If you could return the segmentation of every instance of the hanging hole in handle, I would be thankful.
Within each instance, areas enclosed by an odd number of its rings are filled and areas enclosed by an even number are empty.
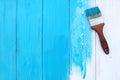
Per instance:
[[[109,50],[107,49],[105,49],[105,53],[108,54],[109,54]]]

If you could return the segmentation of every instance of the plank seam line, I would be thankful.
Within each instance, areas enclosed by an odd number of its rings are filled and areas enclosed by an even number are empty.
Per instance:
[[[42,42],[41,40],[42,44],[42,73],[41,71],[42,75],[42,80],[45,80],[43,78],[44,74],[43,72],[44,70],[43,69],[44,67],[43,62],[44,64],[43,57],[44,57],[43,52],[44,54],[43,49],[43,22],[44,12],[43,14],[44,6],[44,0],[42,0]]]
[[[17,20],[18,19],[17,16],[18,11],[18,7],[17,4],[18,6],[18,1],[16,0],[16,15],[15,13],[16,17],[15,15],[16,19],[16,37],[15,35],[16,39],[16,49],[15,53],[16,51],[15,55],[16,59],[15,58],[16,63],[15,61],[16,66],[15,70],[16,72],[15,71],[16,75],[16,80],[18,80],[17,77],[18,79],[17,70],[17,59],[18,47],[18,31],[17,33],[18,29]]]

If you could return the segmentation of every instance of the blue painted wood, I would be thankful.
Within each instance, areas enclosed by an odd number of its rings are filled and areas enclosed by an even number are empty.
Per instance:
[[[17,52],[18,50],[17,55],[17,80],[42,80],[42,0],[17,0]]]
[[[68,0],[44,0],[43,9],[44,7],[43,14],[43,80],[69,80],[69,64],[70,48],[70,35],[69,18],[69,4]]]
[[[16,0],[0,0],[0,80],[15,80],[16,78],[16,43],[15,45],[16,41],[16,33],[15,35],[16,31]]]
[[[74,77],[74,75],[76,75],[76,79],[80,79],[82,80],[86,77],[87,71],[87,65],[88,61],[90,62],[92,54],[92,31],[89,24],[84,11],[88,8],[90,7],[91,3],[92,2],[93,2],[92,4],[96,3],[95,2],[95,0],[70,0],[70,18],[71,34],[71,41],[72,47],[71,62],[71,80],[75,80]]]

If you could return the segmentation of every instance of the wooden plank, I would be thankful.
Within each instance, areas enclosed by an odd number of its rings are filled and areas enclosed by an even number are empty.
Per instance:
[[[41,80],[42,78],[42,0],[17,0],[17,44],[18,42],[17,47],[17,52],[18,50],[17,57],[17,80]]]
[[[69,64],[70,48],[70,36],[69,19],[69,5],[68,0],[44,0],[43,5],[44,5],[43,16],[43,80],[69,80]]]
[[[71,41],[72,46],[71,61],[70,79],[71,80],[95,80],[95,36],[92,30],[91,29],[85,14],[84,11],[85,9],[95,6],[95,0],[70,0],[70,18],[71,34],[71,39],[72,43]]]
[[[120,12],[119,7],[120,9],[120,0],[97,0],[97,4],[100,8],[103,15],[104,20],[105,24],[104,29],[104,33],[109,45],[110,49],[110,53],[109,55],[105,55],[100,45],[98,36],[96,36],[96,55],[97,53],[96,58],[96,64],[97,62],[96,67],[96,80],[120,80],[120,61],[119,63],[120,59],[120,36],[119,38],[120,30],[119,32],[120,28],[120,21],[119,23],[120,19],[120,15],[119,17]]]
[[[0,0],[0,80],[15,80],[16,78],[16,0]]]

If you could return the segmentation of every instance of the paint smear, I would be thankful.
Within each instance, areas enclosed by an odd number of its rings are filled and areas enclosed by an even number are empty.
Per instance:
[[[71,17],[71,42],[72,47],[71,62],[70,80],[81,80],[85,79],[87,70],[86,71],[87,61],[91,60],[92,50],[92,31],[86,18],[86,16],[84,12],[84,10],[88,8],[89,6],[89,0],[77,0],[75,1],[73,2],[75,3],[70,2],[75,6],[70,9],[72,9],[71,12],[72,10]]]

